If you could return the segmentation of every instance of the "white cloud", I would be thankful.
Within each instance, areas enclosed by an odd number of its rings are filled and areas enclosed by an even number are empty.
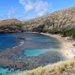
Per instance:
[[[9,10],[5,15],[6,18],[13,18],[14,16],[17,12],[17,8],[13,8],[9,9]]]
[[[47,13],[49,8],[49,4],[47,2],[43,1],[40,1],[36,2],[35,10],[36,10],[38,16],[42,16],[46,14]]]
[[[28,1],[23,0],[19,0],[19,3],[23,6],[26,13],[32,10],[33,8],[34,10],[34,5],[32,1],[28,0]]]
[[[25,5],[25,11],[28,12],[33,9],[34,9],[34,4],[31,2],[27,2],[29,3]]]
[[[25,0],[19,0],[19,3],[23,5],[25,5]]]
[[[42,16],[46,14],[46,12],[47,14],[50,6],[48,2],[46,1],[41,0],[37,0],[34,2],[31,0],[19,0],[19,3],[24,7],[25,13],[27,13],[33,10],[33,12],[35,12],[37,16]]]

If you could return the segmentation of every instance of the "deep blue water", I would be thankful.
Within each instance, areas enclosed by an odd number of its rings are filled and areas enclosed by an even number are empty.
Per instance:
[[[13,35],[15,34],[0,34],[0,52],[7,49],[7,48],[11,48],[19,44],[19,41],[15,38],[17,37]]]
[[[39,49],[37,50],[41,49],[45,49],[56,48],[54,49],[59,48],[59,44],[58,41],[53,38],[50,38],[50,37],[39,34],[29,33],[24,33],[22,34],[0,34],[0,51],[2,51],[8,48],[11,48],[19,44],[19,42],[18,38],[23,37],[21,38],[26,38],[25,45],[25,49],[32,50]]]
[[[50,37],[39,34],[27,34],[23,35],[25,36],[21,35],[27,39],[27,41],[25,41],[26,50],[27,48],[28,50],[31,49],[29,50],[34,49],[45,49],[56,48],[54,49],[59,48],[59,44],[58,41],[53,38],[50,38]]]
[[[17,34],[0,34],[0,51],[3,51],[7,49],[7,48],[11,48],[17,45],[19,45],[20,40],[19,42],[18,38],[22,37],[20,38],[26,38],[26,40],[24,44],[25,48],[24,51],[24,55],[29,57],[30,56],[39,56],[39,55],[47,53],[49,51],[59,50],[59,43],[56,39],[48,37],[48,36],[41,35],[41,34],[27,33],[21,33]],[[0,73],[4,75],[4,74],[7,75],[6,73],[8,72],[12,72],[13,71],[8,71],[8,69],[6,69],[0,68]]]

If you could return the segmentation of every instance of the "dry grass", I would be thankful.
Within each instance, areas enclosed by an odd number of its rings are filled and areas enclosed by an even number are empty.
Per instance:
[[[64,72],[74,67],[75,67],[75,60],[73,58],[72,60],[62,61],[58,63],[50,65],[48,65],[44,67],[40,67],[36,69],[28,71],[20,72],[22,73],[14,74],[15,75],[63,75],[63,71]]]

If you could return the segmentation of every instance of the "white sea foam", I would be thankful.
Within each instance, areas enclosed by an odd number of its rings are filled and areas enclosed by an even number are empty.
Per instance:
[[[19,45],[20,46],[22,46],[24,43],[24,41],[21,41]]]

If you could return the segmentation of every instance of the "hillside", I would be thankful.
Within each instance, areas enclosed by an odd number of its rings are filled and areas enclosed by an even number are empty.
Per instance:
[[[8,20],[4,20],[0,21],[0,26],[3,25],[11,25],[12,23],[16,24],[20,24],[22,22],[20,20],[14,19],[6,19]]]
[[[51,29],[51,28],[66,28],[67,26],[68,28],[71,27],[72,28],[73,26],[75,26],[75,7],[72,8],[69,8],[64,10],[60,10],[60,11],[55,12],[46,16],[44,16],[39,18],[35,18],[35,19],[33,19],[26,22],[25,22],[26,25],[31,25],[36,27],[36,25],[35,24],[43,24],[46,25],[47,28]],[[70,26],[68,27],[68,26]]]
[[[55,33],[59,33],[64,35],[65,36],[71,36],[75,37],[74,35],[75,35],[74,31],[75,33],[75,7],[71,8],[70,8],[63,10],[55,12],[46,16],[40,17],[41,18],[36,18],[32,20],[30,20],[26,22],[24,22],[24,28],[27,30],[39,32],[44,32]]]
[[[16,32],[20,32],[21,30],[22,22],[20,20],[14,19],[7,19],[9,20],[4,20],[0,21],[0,33],[5,33]]]

